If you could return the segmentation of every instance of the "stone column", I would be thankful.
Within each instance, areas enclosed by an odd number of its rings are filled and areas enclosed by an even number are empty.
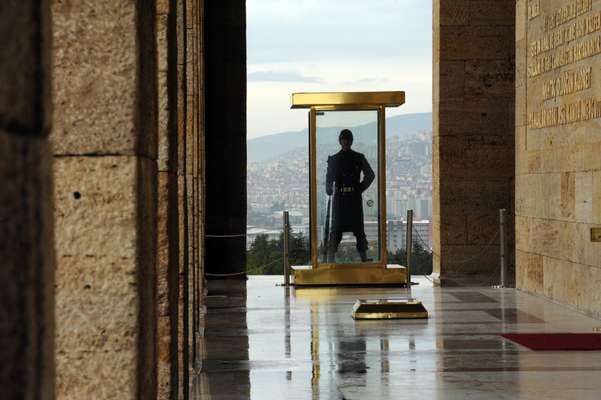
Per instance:
[[[157,132],[157,73],[155,3],[127,0],[108,1],[55,1],[53,5],[54,129],[51,137],[55,156],[55,175],[56,235],[58,266],[56,275],[57,361],[57,396],[62,399],[153,399],[156,395],[156,324]]]
[[[178,110],[177,106],[178,76],[181,72],[178,68],[177,47],[184,45],[177,40],[177,27],[178,15],[177,0],[158,0],[156,4],[157,45],[158,123],[158,150],[157,169],[158,173],[157,260],[157,309],[158,358],[157,373],[158,399],[177,399],[181,390],[180,376],[185,372],[180,370],[178,338],[182,333],[182,327],[178,318],[179,302],[179,246],[180,234],[179,230],[177,169],[178,141]]]
[[[515,0],[434,0],[433,143],[433,220],[434,276],[441,280],[460,279],[471,276],[484,283],[496,282],[499,269],[498,209],[507,208],[510,221],[513,214],[514,182],[514,106]],[[513,243],[513,232],[510,228],[509,242]]]
[[[51,123],[50,90],[50,25],[48,1],[21,0],[0,2],[0,112],[0,368],[0,399],[54,399],[54,278],[55,258],[53,242],[52,175],[51,151],[47,139]]]
[[[159,48],[159,65],[166,65],[166,78],[159,73],[159,89],[165,79],[168,90],[165,112],[159,111],[159,179],[163,176],[174,182],[172,187],[160,189],[169,199],[159,198],[159,209],[166,213],[169,209],[170,216],[159,215],[159,227],[166,227],[167,221],[172,220],[168,225],[177,230],[177,234],[159,232],[159,245],[170,246],[168,250],[170,260],[159,261],[159,274],[169,274],[169,283],[159,281],[159,296],[170,295],[169,300],[159,297],[159,308],[165,313],[159,317],[160,348],[159,397],[189,398],[192,374],[202,358],[198,340],[202,330],[204,273],[203,266],[204,177],[203,82],[202,30],[203,0],[169,0],[167,40],[168,55],[166,63],[161,57]],[[162,127],[161,118],[168,119],[168,126]],[[163,146],[161,140],[165,134],[169,137]],[[167,318],[171,327],[170,336],[167,331]],[[164,154],[169,160],[163,164]],[[171,371],[170,377],[166,369]],[[171,350],[167,349],[169,342]]]
[[[205,85],[206,107],[205,111],[206,141],[206,235],[244,234],[246,230],[246,53],[245,1],[241,0],[225,0],[217,2],[207,2],[205,9]],[[243,237],[218,238],[206,237],[206,271],[210,273],[245,273],[246,264],[246,243]]]
[[[186,290],[188,280],[187,276],[188,266],[188,240],[187,219],[185,162],[186,154],[185,140],[186,134],[186,60],[187,50],[185,45],[186,39],[186,20],[185,15],[187,0],[177,0],[176,24],[177,46],[177,135],[178,145],[177,159],[178,189],[178,234],[180,239],[178,245],[179,254],[178,261],[178,323],[179,327],[178,338],[178,370],[180,371],[178,379],[178,395],[183,399],[189,385],[189,352],[187,309],[187,294]]]

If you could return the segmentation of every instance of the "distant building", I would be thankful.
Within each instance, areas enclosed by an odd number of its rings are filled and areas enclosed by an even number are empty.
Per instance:
[[[280,236],[281,232],[280,230],[271,230],[249,226],[248,225],[246,236],[246,250],[250,250],[252,243],[256,240],[257,236],[262,235],[267,235],[268,240],[278,240]]]
[[[394,252],[400,249],[404,249],[406,245],[406,221],[402,219],[391,219],[387,221],[387,248],[389,252]],[[414,234],[413,232],[413,242],[418,243],[427,250],[430,250],[432,246],[431,224],[431,220],[415,220],[413,223]],[[365,221],[364,226],[365,232],[370,246],[377,246],[379,238],[379,230],[377,221]],[[345,233],[341,242],[341,246],[355,246],[355,238],[351,232]]]
[[[292,234],[301,234],[307,239],[307,241],[310,236],[310,227],[308,223],[302,223],[304,224],[294,225],[291,224],[291,230]]]
[[[427,198],[425,199],[420,199],[419,202],[419,209],[418,218],[425,220],[426,219],[431,219],[432,215],[432,200],[431,198]]]
[[[407,228],[405,220],[387,220],[387,243],[388,251],[394,252],[400,249],[405,249],[406,245],[406,232]],[[419,243],[428,250],[432,248],[431,229],[431,220],[417,220],[413,222],[413,227],[414,231],[413,238],[414,243]]]

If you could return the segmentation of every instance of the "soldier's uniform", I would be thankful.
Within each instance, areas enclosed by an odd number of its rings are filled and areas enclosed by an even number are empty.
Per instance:
[[[328,162],[326,178],[326,194],[333,195],[332,220],[328,246],[328,260],[332,263],[344,232],[353,232],[356,238],[356,247],[363,261],[367,260],[365,254],[368,244],[364,230],[363,218],[362,193],[368,188],[375,178],[375,174],[364,155],[350,149],[340,151],[336,154],[328,157]],[[361,173],[363,173],[363,179],[361,182]]]

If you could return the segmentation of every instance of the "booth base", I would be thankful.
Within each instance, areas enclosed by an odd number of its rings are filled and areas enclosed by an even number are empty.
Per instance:
[[[426,309],[420,301],[414,298],[396,299],[389,299],[369,300],[357,300],[353,308],[352,317],[357,320],[390,319],[428,319],[428,313]]]
[[[356,264],[339,264],[335,265],[325,265],[315,269],[310,266],[292,266],[293,271],[294,283],[297,286],[340,285],[403,285],[407,284],[407,279],[406,268],[402,266],[394,264],[385,267],[379,266]]]

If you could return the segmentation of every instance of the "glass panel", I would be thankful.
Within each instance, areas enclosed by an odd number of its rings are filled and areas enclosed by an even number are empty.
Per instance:
[[[380,262],[380,243],[378,185],[378,110],[366,111],[317,111],[316,119],[317,193],[317,211],[318,259],[320,263],[337,263]],[[353,137],[348,149],[344,137],[349,133],[340,133],[349,129]],[[341,134],[344,139],[339,141]]]

